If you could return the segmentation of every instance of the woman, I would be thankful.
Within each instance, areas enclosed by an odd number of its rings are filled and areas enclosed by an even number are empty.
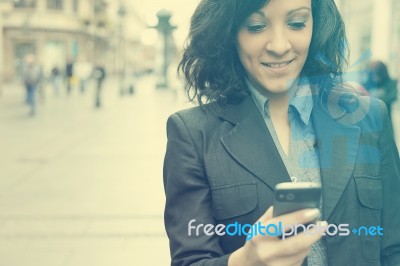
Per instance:
[[[340,75],[345,59],[345,41],[344,26],[333,0],[202,0],[192,18],[188,45],[180,65],[188,83],[187,91],[191,99],[207,100],[207,104],[173,114],[167,122],[168,142],[164,165],[164,185],[166,193],[165,224],[170,243],[172,265],[395,265],[400,264],[400,235],[397,227],[400,223],[400,201],[396,197],[400,184],[400,167],[398,151],[392,137],[385,107],[379,100],[356,96],[350,89],[340,83]],[[322,204],[320,209],[307,209],[275,217],[271,216],[275,184],[288,181],[297,182],[310,181],[322,183]],[[243,233],[223,231],[229,226],[252,224],[306,224],[317,219],[327,221],[320,223],[321,231],[300,233],[284,240],[272,235],[257,235],[248,239],[249,230]],[[369,228],[376,234],[360,234],[356,231],[345,236],[330,231],[335,225],[346,224],[350,229]]]
[[[383,62],[378,60],[372,61],[369,65],[369,74],[368,79],[365,86],[368,90],[369,94],[374,97],[381,99],[386,105],[388,110],[389,118],[391,118],[391,106],[393,102],[397,99],[397,81],[390,78],[388,70],[386,66]]]

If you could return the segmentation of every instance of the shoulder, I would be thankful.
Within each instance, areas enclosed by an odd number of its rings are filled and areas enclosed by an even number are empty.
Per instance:
[[[212,128],[217,125],[221,121],[215,110],[216,104],[212,103],[202,105],[182,110],[181,110],[169,116],[168,120],[168,124],[173,123],[182,123],[188,130],[205,129]]]
[[[387,84],[388,84],[388,87],[392,88],[396,88],[397,86],[398,80],[392,79],[390,79]]]
[[[204,151],[206,147],[212,146],[224,132],[221,128],[222,120],[213,111],[211,104],[191,108],[179,111],[169,116],[167,123],[166,130],[168,143],[167,146],[167,150],[174,150],[179,149],[180,151],[184,150],[189,157],[202,156],[202,151]]]
[[[178,117],[183,120],[185,121],[196,120],[201,119],[207,116],[204,109],[204,106],[197,106],[193,107],[185,109],[178,111],[170,116],[171,117]]]
[[[352,99],[343,103],[341,107],[343,107],[343,114],[336,120],[339,122],[345,124],[352,125],[360,127],[362,131],[369,130],[376,132],[381,131],[384,123],[388,118],[388,114],[386,104],[381,100],[373,97],[365,96],[357,96],[352,97]]]

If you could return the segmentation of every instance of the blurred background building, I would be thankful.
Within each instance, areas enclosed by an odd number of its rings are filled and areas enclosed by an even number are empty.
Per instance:
[[[17,78],[21,70],[23,59],[27,54],[32,53],[37,55],[45,73],[47,76],[55,65],[64,70],[67,60],[80,58],[95,64],[107,62],[108,72],[114,73],[131,69],[141,69],[145,61],[149,66],[154,60],[154,49],[142,43],[140,39],[141,33],[146,27],[145,21],[136,12],[131,1],[79,0],[0,0],[1,9],[2,25],[0,23],[0,31],[3,48],[2,62],[3,76],[5,81]]]
[[[149,32],[148,27],[157,25],[156,12],[166,6],[172,13],[172,24],[176,24],[186,31],[175,36],[180,51],[188,28],[190,14],[199,0],[187,1],[172,1],[161,6],[158,1],[147,1],[143,3],[137,0],[0,0],[1,13],[0,32],[1,38],[0,71],[4,80],[10,80],[18,77],[24,56],[29,53],[34,53],[40,58],[45,74],[49,73],[52,67],[57,66],[63,69],[68,59],[72,59],[80,57],[95,64],[99,61],[106,61],[109,73],[116,73],[138,71],[157,68],[162,59],[160,44],[162,40],[154,38],[154,33]],[[400,77],[400,0],[336,0],[346,22],[347,32],[351,49],[351,64],[363,59],[367,52],[372,52],[372,57],[385,61],[394,77]]]
[[[349,41],[351,54],[350,61],[350,65],[362,67],[367,60],[373,59],[382,60],[388,65],[391,74],[396,80],[400,78],[400,0],[355,0],[351,1],[341,0],[336,0],[345,22],[348,40]]]

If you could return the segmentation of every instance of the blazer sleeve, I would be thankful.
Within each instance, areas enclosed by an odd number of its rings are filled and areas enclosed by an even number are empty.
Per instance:
[[[392,132],[387,112],[386,106],[381,102],[381,108],[383,111],[383,124],[382,133],[379,141],[379,145],[381,152],[381,174],[383,190],[382,224],[384,235],[382,238],[381,261],[384,266],[400,265],[400,201],[400,164],[399,155]]]
[[[198,235],[196,235],[196,230],[192,229],[189,236],[188,224],[191,220],[196,219],[192,223],[193,227],[200,224],[211,224],[215,225],[216,222],[211,212],[211,193],[209,184],[206,176],[204,163],[198,147],[201,147],[201,138],[193,139],[191,135],[194,129],[188,130],[187,124],[178,114],[174,114],[169,117],[167,124],[167,135],[168,139],[163,171],[164,179],[164,187],[166,195],[166,203],[164,215],[164,219],[166,231],[169,238],[171,257],[172,258],[171,265],[177,266],[190,265],[202,265],[206,266],[216,265],[220,266],[227,265],[229,254],[224,254],[219,244],[218,236],[207,236],[200,230]],[[191,121],[190,125],[195,125],[196,121]]]

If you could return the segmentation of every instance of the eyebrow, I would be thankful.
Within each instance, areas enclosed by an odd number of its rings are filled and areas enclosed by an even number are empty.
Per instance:
[[[303,7],[302,7],[289,11],[286,16],[288,17],[289,16],[296,12],[304,9],[309,11],[310,13],[311,11],[311,9],[309,7],[305,6]]]
[[[297,8],[289,11],[286,15],[286,17],[288,17],[294,13],[296,12],[304,9],[309,11],[310,13],[311,11],[310,7],[306,6],[303,7]],[[264,17],[266,17],[266,15],[260,10],[256,10],[258,11],[253,12],[260,15]]]

